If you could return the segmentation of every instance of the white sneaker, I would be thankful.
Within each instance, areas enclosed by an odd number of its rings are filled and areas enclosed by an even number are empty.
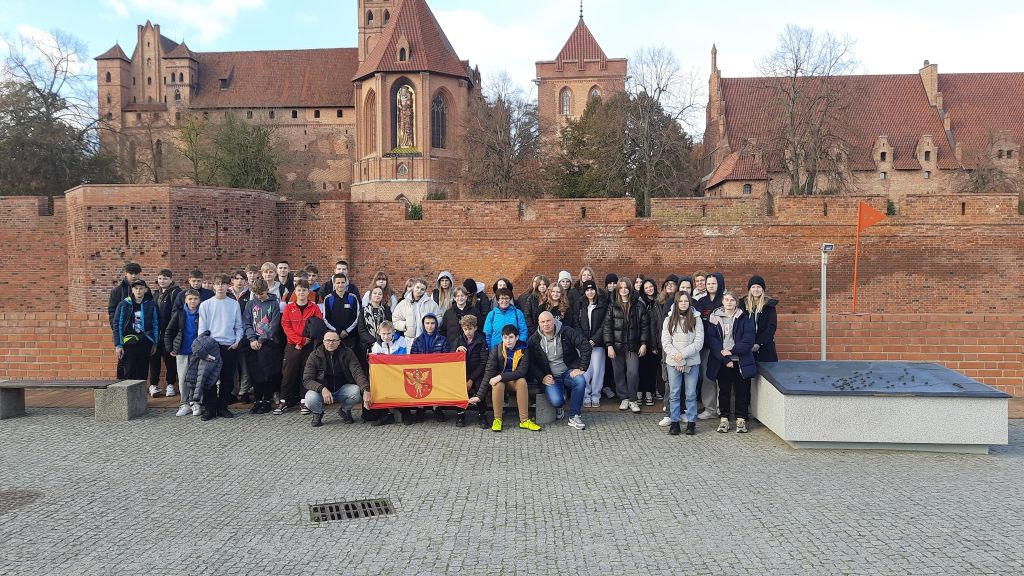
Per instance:
[[[710,419],[714,417],[709,411],[705,410],[696,415],[699,420],[705,420]]]
[[[160,389],[155,385],[151,385],[149,388],[149,392],[150,396],[155,398],[156,397],[160,394]]]
[[[585,424],[582,420],[581,416],[577,415],[571,417],[568,422],[568,426],[578,430],[582,430],[585,429]]]
[[[624,411],[630,408],[630,403],[628,399],[624,399],[620,402],[619,409],[620,410]]]
[[[300,400],[300,414],[303,415],[307,415],[311,413],[311,412],[308,407],[307,407],[304,399]]]
[[[590,399],[589,398],[585,398],[583,404],[583,408],[588,408],[592,407],[592,403]]]
[[[175,415],[179,417],[193,415],[193,411],[192,407],[187,404],[182,404],[179,408]]]
[[[630,401],[628,404],[629,410],[633,413],[640,413],[641,409],[638,402],[634,401]]]
[[[672,421],[670,417],[666,416],[659,421],[658,425],[661,427],[666,427],[671,425]]]
[[[166,387],[165,396],[167,397],[171,397],[176,396],[176,392],[175,388],[173,384],[168,384]]]
[[[199,403],[193,402],[190,405],[193,417],[194,416],[200,416],[201,414],[201,406]]]

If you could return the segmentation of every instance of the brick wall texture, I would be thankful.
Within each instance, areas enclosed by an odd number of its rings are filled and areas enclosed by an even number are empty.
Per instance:
[[[861,244],[857,315],[840,315],[850,312],[857,198],[777,198],[770,208],[757,198],[655,199],[651,218],[635,218],[632,200],[424,201],[422,220],[406,220],[404,203],[332,200],[315,203],[284,201],[264,192],[171,186],[80,186],[49,206],[44,198],[0,197],[1,284],[9,295],[0,306],[0,378],[29,375],[96,377],[109,373],[112,355],[104,313],[107,296],[125,261],[139,261],[151,283],[158,269],[169,266],[181,284],[192,267],[212,274],[266,261],[288,260],[293,268],[315,262],[326,277],[338,258],[351,262],[354,281],[365,290],[377,269],[388,271],[396,288],[412,275],[434,279],[441,268],[451,270],[459,283],[468,276],[489,285],[500,275],[511,278],[518,294],[537,272],[553,277],[563,268],[575,274],[587,264],[599,275],[648,273],[658,279],[702,269],[723,271],[730,286],[745,292],[746,278],[755,273],[767,278],[768,292],[780,300],[779,350],[788,358],[816,358],[819,347],[817,317],[820,295],[820,243],[835,243],[829,264],[830,353],[832,358],[933,360],[1016,394],[1024,392],[1024,336],[1019,295],[1024,292],[1024,220],[1017,214],[1016,195],[905,197],[896,202],[897,215],[865,231]],[[885,209],[884,197],[865,197],[872,206]]]

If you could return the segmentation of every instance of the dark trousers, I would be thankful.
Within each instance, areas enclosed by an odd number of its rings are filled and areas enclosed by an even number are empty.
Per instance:
[[[738,361],[733,361],[733,367],[722,366],[719,372],[717,380],[719,388],[719,409],[722,417],[728,417],[732,403],[732,397],[735,392],[735,418],[749,419],[749,407],[751,391],[751,379],[741,377]]]
[[[238,350],[225,345],[219,345],[222,362],[222,367],[220,372],[219,385],[219,389],[215,393],[204,394],[204,405],[213,408],[227,407],[230,402],[238,359]]]
[[[243,353],[250,380],[252,384],[255,402],[271,402],[274,393],[280,390],[282,375],[282,351],[280,345],[272,341],[266,341],[259,350],[249,349]],[[241,346],[249,346],[245,341]]]
[[[167,385],[177,384],[176,363],[175,358],[168,353],[162,344],[158,346],[157,353],[149,357],[149,381],[150,385],[160,386],[160,378],[161,364],[163,364],[165,372],[165,380]]]
[[[639,382],[638,391],[642,393],[655,393],[660,370],[660,362],[661,356],[653,354],[649,349],[646,354],[639,358]]]
[[[146,380],[149,366],[151,347],[149,341],[143,338],[141,343],[135,346],[127,346],[123,347],[123,354],[118,364],[117,373],[118,379],[131,380]]]
[[[291,344],[287,345],[284,352],[280,396],[290,407],[299,404],[302,375],[307,359],[315,347],[310,343],[300,349]]]

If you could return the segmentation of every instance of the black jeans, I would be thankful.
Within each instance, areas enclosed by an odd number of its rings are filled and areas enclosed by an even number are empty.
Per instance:
[[[219,408],[228,406],[232,392],[238,359],[238,350],[225,345],[219,345],[222,362],[222,367],[220,372],[219,387],[216,394],[204,394],[204,405],[211,408]]]
[[[280,390],[280,398],[284,400],[288,406],[294,406],[298,404],[300,399],[301,382],[306,361],[313,350],[314,344],[308,343],[301,350],[290,344],[286,345],[283,358],[282,380]]]
[[[166,384],[170,385],[177,384],[176,363],[175,358],[165,351],[162,344],[158,346],[157,353],[149,357],[149,381],[150,385],[159,386],[160,380],[161,362],[164,366]]]
[[[152,345],[144,337],[140,344],[133,346],[126,346],[122,348],[123,354],[118,364],[117,375],[118,379],[131,380],[146,380]]]
[[[733,361],[733,367],[722,366],[719,372],[717,380],[719,388],[719,409],[722,417],[729,417],[732,404],[732,396],[735,392],[735,418],[748,419],[751,387],[751,379],[741,377],[738,361]]]
[[[250,380],[253,387],[254,402],[271,402],[274,392],[278,391],[281,385],[282,351],[280,345],[273,341],[263,342],[262,348],[258,350],[250,350],[243,352],[245,358]],[[248,343],[244,341],[241,346],[249,347]]]

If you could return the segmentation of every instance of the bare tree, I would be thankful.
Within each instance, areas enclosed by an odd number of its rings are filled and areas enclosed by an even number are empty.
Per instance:
[[[858,66],[853,55],[854,41],[847,37],[839,38],[829,33],[817,33],[812,29],[788,25],[779,38],[779,44],[772,53],[757,63],[767,88],[774,94],[772,116],[779,119],[779,125],[774,127],[775,141],[767,143],[767,149],[778,152],[767,159],[784,173],[790,194],[814,194],[823,191],[837,192],[850,187],[849,171],[845,168],[854,140],[849,120],[851,107],[855,104],[858,90],[853,79],[847,76]]]
[[[540,190],[538,150],[540,139],[536,102],[526,97],[505,71],[488,81],[482,96],[471,100],[464,124],[464,140],[461,144],[466,159],[465,180],[472,194],[498,198],[519,198],[535,196]]]

